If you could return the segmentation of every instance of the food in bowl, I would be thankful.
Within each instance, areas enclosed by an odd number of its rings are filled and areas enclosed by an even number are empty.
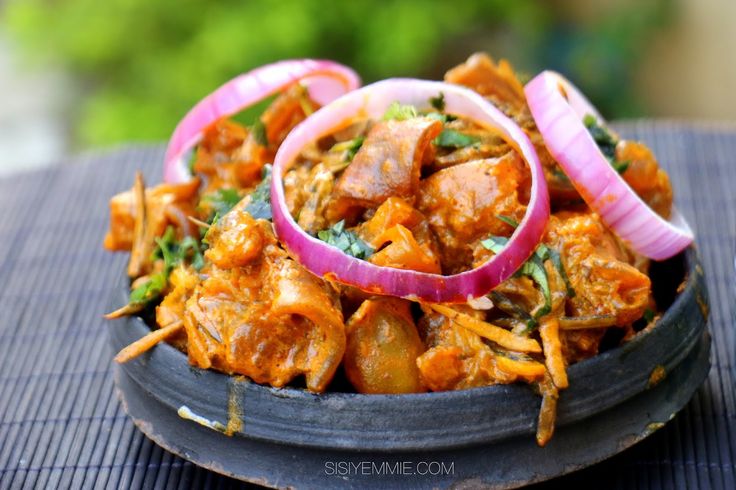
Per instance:
[[[672,207],[673,192],[668,178],[644,143],[620,139],[567,79],[546,71],[523,87],[509,64],[481,54],[448,71],[443,82],[393,78],[358,89],[357,77],[347,68],[329,62],[285,62],[264,67],[226,84],[195,107],[177,127],[166,154],[165,183],[147,189],[139,173],[133,189],[111,199],[111,225],[104,244],[110,250],[130,251],[131,300],[108,317],[136,314],[149,318],[153,332],[121,352],[116,359],[123,363],[164,340],[179,348],[196,367],[240,375],[273,387],[302,386],[316,393],[326,392],[343,376],[355,392],[399,394],[462,389],[519,382],[530,384],[543,395],[536,440],[542,446],[552,437],[558,393],[568,386],[566,367],[651,329],[659,317],[648,272],[650,259],[662,260],[677,254],[693,240],[688,227]],[[253,125],[245,126],[226,117],[273,92],[278,95]],[[196,145],[189,170],[183,156]]]

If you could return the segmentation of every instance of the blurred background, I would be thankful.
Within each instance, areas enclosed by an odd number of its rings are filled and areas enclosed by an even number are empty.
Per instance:
[[[736,120],[736,59],[735,0],[506,1],[420,0],[369,1],[293,0],[256,1],[166,0],[10,0],[0,4],[0,175],[60,161],[66,154],[134,141],[165,141],[182,115],[201,97],[235,75],[274,60],[297,57],[332,58],[354,67],[367,82],[391,76],[441,77],[445,71],[480,49],[510,60],[518,71],[531,76],[546,66],[563,72],[579,85],[609,118],[655,117]]]

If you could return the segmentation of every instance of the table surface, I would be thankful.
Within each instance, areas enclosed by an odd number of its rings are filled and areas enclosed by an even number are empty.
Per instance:
[[[248,486],[198,467],[161,449],[141,434],[128,419],[112,390],[111,358],[103,315],[127,256],[104,252],[101,242],[108,223],[108,197],[131,186],[135,169],[143,169],[149,183],[160,181],[163,149],[160,145],[140,145],[87,154],[50,169],[0,179],[0,356],[0,488],[239,488]],[[540,486],[545,488],[562,487],[736,489],[736,390],[734,316],[734,248],[736,237],[736,126],[658,121],[634,121],[616,125],[624,136],[643,140],[652,147],[673,181],[678,206],[696,231],[711,298],[712,367],[709,377],[688,406],[672,421],[642,443],[605,462]]]

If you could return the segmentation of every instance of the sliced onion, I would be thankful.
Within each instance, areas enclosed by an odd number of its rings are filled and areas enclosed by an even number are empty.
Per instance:
[[[168,182],[179,182],[189,180],[191,176],[183,157],[192,148],[200,141],[204,129],[221,118],[235,114],[249,107],[299,81],[306,87],[312,99],[321,105],[325,105],[339,96],[360,86],[360,79],[352,69],[332,61],[303,59],[282,61],[260,67],[238,76],[227,82],[196,104],[177,125],[168,144],[165,156],[164,180]]]
[[[592,105],[571,82],[555,72],[544,71],[526,85],[525,92],[531,112],[547,147],[591,209],[595,211],[608,226],[635,251],[651,259],[662,260],[672,257],[687,247],[693,240],[693,234],[683,216],[674,208],[670,222],[665,220],[650,208],[629,186],[621,176],[609,163],[583,123],[584,116],[591,113],[601,125],[606,122]]]
[[[388,79],[365,87],[347,94],[317,111],[290,132],[276,153],[271,190],[273,220],[278,237],[293,257],[315,274],[374,293],[439,303],[464,302],[484,295],[513,274],[531,255],[543,235],[549,216],[549,197],[540,162],[533,146],[523,131],[495,107],[479,95],[465,88],[445,83],[411,79]],[[531,195],[526,214],[504,249],[478,268],[451,276],[447,276],[378,266],[345,254],[340,250],[309,235],[296,224],[286,205],[282,179],[306,145],[334,132],[357,115],[379,119],[393,101],[412,105],[421,110],[430,109],[429,98],[444,94],[446,111],[494,128],[520,153],[529,165],[532,178]]]

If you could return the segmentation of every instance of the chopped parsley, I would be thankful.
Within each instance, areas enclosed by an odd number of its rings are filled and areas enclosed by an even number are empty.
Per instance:
[[[430,105],[438,111],[442,113],[445,109],[445,98],[443,92],[439,92],[438,96],[429,98]]]
[[[130,306],[143,308],[160,297],[166,287],[168,280],[163,271],[149,276],[148,280],[131,291],[128,302]]]
[[[164,260],[164,270],[149,276],[147,280],[132,290],[129,296],[129,305],[142,309],[154,301],[160,298],[167,286],[170,273],[177,266],[184,263],[189,263],[198,271],[204,266],[203,253],[197,240],[190,236],[184,237],[181,241],[177,241],[174,227],[168,226],[163,236],[155,238],[156,246],[152,254],[152,260]]]
[[[374,250],[353,232],[345,229],[345,221],[341,220],[328,229],[319,231],[317,235],[319,239],[339,249],[348,255],[361,259],[366,259],[373,254]]]
[[[348,140],[337,143],[329,150],[334,151],[345,152],[343,157],[343,161],[347,162],[351,162],[362,145],[365,139],[365,136],[358,136],[358,137]]]
[[[212,210],[209,221],[210,223],[215,215],[223,215],[230,211],[241,199],[241,196],[236,189],[218,189],[216,192],[203,196],[201,200],[209,204],[209,206]]]
[[[654,319],[656,314],[655,311],[650,308],[646,308],[643,314],[643,318],[647,323],[647,324],[651,323]]]
[[[260,118],[255,121],[251,127],[251,130],[257,143],[262,146],[267,147],[269,144],[265,125]]]
[[[268,164],[264,166],[262,180],[258,185],[250,196],[250,202],[245,206],[245,210],[255,219],[259,219],[272,220],[272,212],[270,195],[271,175],[272,166]]]
[[[392,102],[391,104],[385,112],[383,116],[383,121],[392,120],[396,120],[401,121],[417,117],[418,115],[417,109],[412,105],[403,105],[398,102]]]
[[[595,116],[591,114],[586,114],[583,119],[583,124],[591,135],[599,148],[614,169],[621,175],[628,169],[630,162],[626,161],[617,161],[615,155],[615,150],[618,140],[609,130],[598,122]]]
[[[199,243],[193,237],[189,236],[184,237],[181,241],[176,241],[175,231],[173,227],[169,226],[163,236],[155,238],[156,247],[152,255],[153,260],[163,259],[164,263],[164,272],[167,279],[171,270],[183,263],[189,263],[197,270],[201,269],[204,265],[204,261]]]
[[[508,216],[502,215],[498,215],[495,217],[514,228],[517,228],[519,224],[516,220]]]
[[[480,140],[478,137],[466,134],[450,129],[445,128],[432,142],[437,146],[448,148],[461,148],[477,144]]]
[[[571,298],[575,296],[575,292],[570,283],[559,254],[556,250],[550,248],[543,244],[539,244],[532,255],[521,267],[514,275],[514,277],[526,276],[530,278],[534,281],[541,291],[545,300],[544,305],[535,312],[532,318],[533,322],[527,321],[527,326],[530,331],[538,325],[538,321],[541,317],[551,312],[551,294],[547,272],[544,265],[545,261],[550,260],[557,269],[565,283],[567,295]],[[481,241],[482,246],[491,251],[497,254],[507,245],[508,241],[506,237],[493,236]],[[500,219],[507,217],[496,216]]]

